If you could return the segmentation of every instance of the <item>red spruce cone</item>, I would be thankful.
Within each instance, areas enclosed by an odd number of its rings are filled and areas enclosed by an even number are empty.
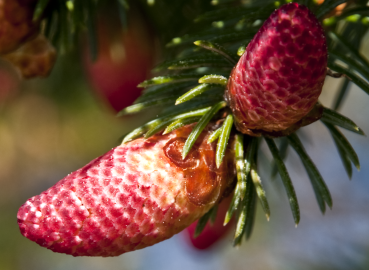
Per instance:
[[[147,78],[153,66],[154,59],[153,38],[148,31],[146,25],[138,18],[132,16],[129,21],[129,27],[123,32],[119,29],[112,30],[109,24],[105,22],[106,18],[100,21],[98,25],[99,51],[97,60],[94,63],[90,58],[89,50],[86,50],[84,65],[89,80],[101,100],[105,101],[117,112],[130,105],[140,96],[142,89],[136,86]]]
[[[305,7],[296,3],[291,3],[282,6],[271,14],[254,38],[248,45],[245,52],[233,70],[229,80],[226,96],[235,117],[235,123],[238,130],[243,133],[256,136],[263,132],[273,132],[287,129],[307,115],[317,101],[322,89],[326,73],[327,63],[327,48],[324,32],[319,22],[312,12]]]
[[[66,253],[75,256],[116,256],[126,252],[143,248],[167,239],[184,229],[205,213],[222,198],[224,192],[234,180],[233,157],[230,145],[220,169],[215,168],[215,144],[208,144],[207,139],[210,133],[217,126],[208,127],[199,138],[185,160],[182,160],[182,149],[185,141],[194,125],[190,125],[166,135],[156,135],[147,140],[141,138],[113,149],[104,155],[94,160],[84,167],[72,173],[41,194],[30,199],[18,210],[18,223],[22,234],[26,237],[42,246],[57,252]]]
[[[32,21],[34,9],[37,2],[36,0],[0,0],[0,54],[4,54],[10,52],[14,50],[23,43],[31,37],[37,34],[39,24]]]

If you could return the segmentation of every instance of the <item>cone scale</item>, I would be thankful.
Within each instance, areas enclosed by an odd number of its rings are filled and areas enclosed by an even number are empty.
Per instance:
[[[245,52],[241,57],[231,74],[226,92],[226,97],[235,117],[235,125],[240,132],[253,136],[259,136],[264,132],[276,132],[287,129],[307,115],[316,103],[321,92],[326,74],[327,62],[327,49],[324,31],[314,14],[305,7],[296,3],[291,3],[282,6],[271,14],[259,31],[248,45]]]

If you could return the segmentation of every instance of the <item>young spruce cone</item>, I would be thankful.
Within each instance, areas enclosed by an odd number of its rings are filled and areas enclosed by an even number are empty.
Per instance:
[[[305,7],[296,3],[291,3],[282,6],[271,14],[254,38],[248,45],[245,52],[232,72],[226,93],[227,98],[234,115],[236,127],[240,132],[254,136],[264,132],[277,132],[287,129],[307,115],[316,103],[321,92],[326,73],[327,63],[327,51],[326,40],[323,29],[314,14]]]
[[[126,252],[143,248],[167,239],[184,229],[200,217],[222,198],[224,192],[234,180],[233,157],[230,146],[220,168],[216,169],[215,158],[215,145],[206,143],[210,133],[216,126],[212,125],[204,131],[185,160],[182,160],[182,149],[186,140],[194,125],[188,125],[167,135],[157,135],[146,140],[142,138],[117,147],[61,180],[54,186],[37,196],[30,199],[18,210],[18,223],[22,234],[38,244],[54,251],[79,256],[116,256]]]

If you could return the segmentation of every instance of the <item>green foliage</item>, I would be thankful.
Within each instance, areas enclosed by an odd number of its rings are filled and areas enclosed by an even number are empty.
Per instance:
[[[184,159],[190,151],[195,142],[209,122],[216,114],[218,111],[226,106],[226,104],[223,100],[215,105],[205,114],[202,117],[189,135],[186,141],[182,151],[182,158]]]
[[[217,205],[212,208],[198,220],[197,227],[196,225],[194,236],[195,238],[200,235],[203,230],[205,227],[208,221],[215,220],[217,211]]]
[[[278,149],[275,144],[274,140],[269,138],[265,138],[266,141],[275,161],[280,175],[285,188],[290,205],[296,226],[299,223],[300,219],[300,212],[297,197],[293,185],[286,167],[281,157]]]
[[[306,152],[302,143],[296,134],[291,134],[293,135],[288,136],[288,141],[300,157],[303,164],[307,172],[311,182],[319,206],[322,213],[325,214],[325,202],[332,209],[332,199],[329,191],[321,175],[315,165]]]
[[[235,234],[234,241],[234,245],[236,246],[240,245],[242,241],[242,237],[245,236],[246,240],[250,237],[255,219],[256,205],[256,196],[257,198],[255,187],[254,189],[253,182],[248,175],[246,185],[246,192],[245,197],[242,201],[238,217]]]

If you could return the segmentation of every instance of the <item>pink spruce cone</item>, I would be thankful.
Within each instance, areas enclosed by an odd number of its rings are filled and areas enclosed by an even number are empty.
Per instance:
[[[141,138],[113,149],[104,155],[92,161],[84,167],[72,173],[44,192],[30,199],[18,210],[18,223],[22,234],[26,237],[42,246],[57,252],[80,256],[115,256],[152,245],[169,238],[184,229],[205,213],[222,198],[224,192],[234,180],[233,156],[229,147],[221,167],[217,169],[215,163],[215,144],[207,144],[207,139],[210,133],[216,126],[209,127],[202,134],[185,160],[180,157],[184,143],[194,125],[189,125],[167,135],[157,135],[147,140]]]
[[[271,14],[254,38],[248,45],[245,52],[232,72],[226,94],[235,118],[235,123],[238,130],[249,135],[260,135],[260,131],[273,132],[287,129],[307,115],[317,101],[322,89],[326,73],[327,61],[327,51],[326,40],[323,29],[314,14],[305,7],[296,3],[291,3],[282,6]]]

